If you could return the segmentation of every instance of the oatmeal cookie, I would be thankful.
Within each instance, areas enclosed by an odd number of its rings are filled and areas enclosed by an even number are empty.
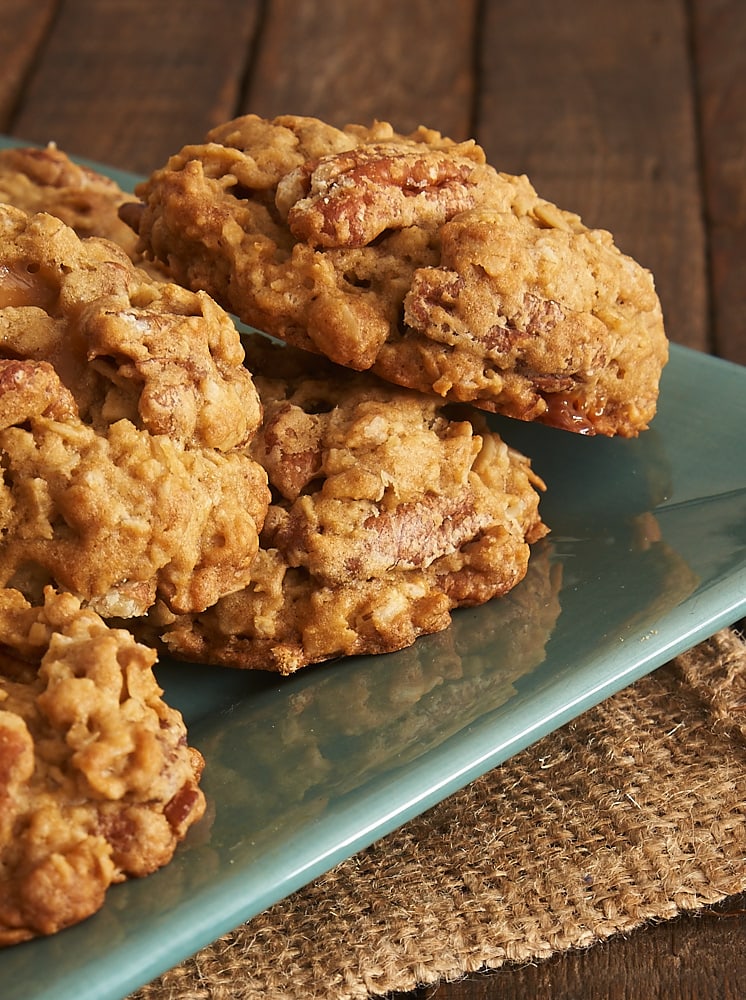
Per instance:
[[[52,143],[43,148],[21,147],[0,150],[0,201],[31,213],[46,212],[60,219],[72,228],[80,237],[97,236],[110,239],[124,249],[133,261],[140,262],[142,258],[136,249],[137,237],[119,217],[118,212],[121,205],[131,200],[131,195],[127,193],[112,179],[86,166],[77,164]]]
[[[123,206],[121,213],[139,233],[140,249],[188,287],[206,290],[249,325],[356,370],[370,370],[391,382],[525,420],[536,420],[581,433],[632,436],[647,426],[656,409],[660,375],[667,358],[667,339],[651,273],[616,248],[609,232],[587,228],[579,217],[540,198],[526,177],[497,172],[474,142],[455,143],[424,127],[404,137],[386,123],[337,129],[313,119],[285,115],[269,122],[249,114],[210,131],[204,143],[185,147],[136,189],[142,203]]]
[[[476,412],[449,415],[442,400],[391,385],[367,373],[350,373],[303,351],[271,345],[257,336],[246,341],[247,357],[264,405],[264,422],[250,449],[267,471],[273,494],[250,584],[199,615],[165,616],[162,637],[168,651],[180,658],[289,673],[305,665],[338,656],[392,651],[410,645],[419,635],[446,629],[454,606],[480,604],[513,588],[526,574],[530,544],[547,533],[537,510],[542,484],[525,458],[510,449]]]
[[[62,222],[42,213],[33,217],[7,206],[0,208],[0,445],[3,460],[0,484],[0,586],[15,587],[36,601],[47,583],[72,592],[105,616],[128,617],[145,613],[158,596],[176,611],[200,610],[248,581],[269,496],[264,472],[246,450],[260,422],[260,403],[232,320],[206,295],[148,279],[110,242],[93,238],[82,241]]]
[[[156,653],[137,643],[127,631],[108,628],[93,611],[82,609],[76,597],[46,590],[42,606],[30,606],[17,591],[0,590],[0,947],[52,933],[86,918],[100,909],[109,886],[130,877],[144,876],[167,863],[189,829],[205,812],[205,798],[198,785],[202,769],[202,755],[188,746],[185,725],[179,713],[164,703],[152,669]]]

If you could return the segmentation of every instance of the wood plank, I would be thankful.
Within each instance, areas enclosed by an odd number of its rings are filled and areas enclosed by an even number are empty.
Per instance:
[[[528,174],[541,194],[566,208],[577,211],[589,225],[612,230],[619,246],[654,272],[671,340],[705,350],[709,344],[705,249],[685,0],[630,0],[566,1],[535,0],[528,19],[521,0],[503,0],[485,6],[485,21],[480,35],[482,74],[476,131],[492,162],[505,171]]]
[[[54,31],[30,80],[12,124],[12,134],[37,142],[56,141],[66,152],[81,155],[138,172],[148,172],[187,142],[201,139],[207,129],[235,114],[247,54],[258,22],[260,0],[178,0],[164,5],[146,0],[121,0],[116,4],[92,4],[84,0],[68,0],[61,8]]]
[[[27,77],[31,71],[37,53],[48,31],[57,7],[57,0],[36,0],[30,5],[27,0],[4,0],[0,22],[0,51],[2,62],[2,71],[0,75],[0,131],[7,131],[16,105]]]
[[[746,75],[744,71],[744,53],[746,49],[746,5],[740,0],[695,0],[692,6],[695,65],[697,75],[701,126],[701,144],[706,207],[710,244],[710,269],[712,284],[712,314],[715,353],[746,365]]]
[[[379,0],[374,4],[342,3],[337,0],[276,0],[269,5],[260,48],[243,102],[243,110],[269,117],[289,113],[315,116],[338,126],[351,122],[369,124],[373,119],[386,120],[405,133],[423,123],[459,140],[470,135],[474,80],[472,52],[477,0],[412,0],[404,5],[398,0]]]

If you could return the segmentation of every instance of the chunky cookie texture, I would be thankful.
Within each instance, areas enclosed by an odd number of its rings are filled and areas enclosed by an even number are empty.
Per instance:
[[[137,239],[131,229],[119,218],[118,211],[121,205],[131,200],[131,195],[124,192],[114,180],[92,169],[73,162],[65,153],[52,144],[42,148],[20,147],[0,150],[0,201],[31,213],[46,212],[60,219],[72,228],[81,237],[96,236],[110,239],[124,249],[133,261],[137,262],[141,259],[136,249]]]
[[[526,574],[530,544],[547,533],[538,511],[540,482],[525,458],[509,448],[477,413],[449,414],[442,400],[396,387],[367,374],[353,374],[298,350],[273,346],[256,337],[247,342],[247,357],[264,405],[264,422],[252,445],[252,455],[266,468],[274,495],[260,539],[260,548],[249,585],[223,598],[201,615],[165,616],[162,638],[169,652],[180,658],[289,673],[307,664],[344,655],[392,651],[410,645],[419,635],[447,628],[453,607],[480,604],[511,589]]]
[[[181,714],[165,704],[152,671],[155,653],[139,644],[125,631],[108,628],[94,612],[82,608],[76,597],[47,590],[40,606],[30,606],[17,591],[0,590],[0,940],[0,947],[52,933],[85,919],[101,907],[109,886],[130,877],[144,876],[168,862],[188,830],[205,812],[205,800],[199,784],[203,763],[199,752],[189,747]]]
[[[618,250],[608,232],[586,228],[580,218],[540,198],[526,177],[502,174],[486,163],[483,150],[473,142],[455,143],[424,127],[404,137],[385,123],[337,129],[311,118],[284,116],[268,121],[249,114],[212,130],[202,144],[187,146],[136,190],[142,202],[122,207],[121,213],[140,234],[139,250],[165,266],[177,281],[191,288],[207,290],[246,323],[353,369],[371,370],[391,382],[525,420],[536,420],[581,433],[632,436],[647,427],[655,412],[661,371],[667,359],[667,339],[651,273]]]
[[[158,597],[177,612],[201,610],[248,581],[269,497],[265,473],[246,451],[261,419],[259,400],[233,322],[207,295],[149,279],[111,242],[93,238],[82,241],[58,219],[2,206],[0,210],[0,527],[0,586],[17,588],[37,602],[46,584],[72,592],[104,616],[128,617],[144,614]]]

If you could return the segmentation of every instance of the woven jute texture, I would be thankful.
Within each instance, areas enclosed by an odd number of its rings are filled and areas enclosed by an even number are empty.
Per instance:
[[[518,755],[415,820],[217,942],[134,995],[139,1000],[343,1000],[373,996],[455,978],[481,968],[496,968],[507,962],[543,959],[555,952],[588,945],[655,919],[669,918],[746,889],[746,644],[735,631],[724,630]]]

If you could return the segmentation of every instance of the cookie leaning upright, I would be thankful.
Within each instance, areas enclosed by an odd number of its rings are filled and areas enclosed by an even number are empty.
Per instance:
[[[122,214],[140,233],[140,249],[167,266],[175,279],[193,289],[204,288],[247,323],[354,369],[370,369],[389,381],[522,419],[537,420],[582,433],[633,436],[648,425],[656,410],[660,375],[668,354],[659,300],[650,273],[616,248],[608,232],[586,228],[580,219],[539,197],[527,179],[497,172],[474,142],[455,143],[424,127],[404,137],[385,123],[337,129],[313,119],[285,115],[268,122],[250,114],[212,130],[204,143],[186,147],[136,190],[143,204],[123,207]]]
[[[206,295],[152,280],[109,240],[82,239],[55,217],[0,206],[0,447],[3,468],[0,483],[0,585],[19,589],[31,600],[38,600],[47,583],[71,592],[105,616],[129,617],[144,614],[157,598],[178,611],[200,610],[248,581],[268,500],[265,473],[246,451],[261,418],[258,395],[243,362],[243,351],[232,320]]]

